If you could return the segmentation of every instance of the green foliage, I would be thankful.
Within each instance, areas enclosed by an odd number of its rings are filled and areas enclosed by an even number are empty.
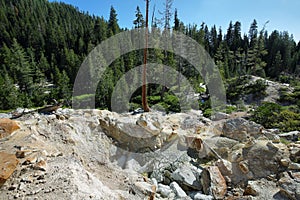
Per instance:
[[[283,111],[279,113],[279,118],[278,125],[279,129],[286,132],[291,131],[298,130],[299,132],[300,128],[300,114],[289,110],[283,110]]]
[[[282,111],[283,110],[282,106],[279,105],[275,103],[266,102],[268,103],[263,103],[263,105],[259,106],[254,112],[251,118],[254,121],[262,125],[266,128],[278,128],[279,115]]]
[[[232,103],[238,105],[242,97],[243,97],[247,95],[253,95],[254,99],[258,99],[266,95],[266,91],[267,85],[265,81],[261,79],[259,79],[254,82],[250,82],[249,76],[244,76],[236,78],[230,79],[227,82],[226,91],[227,99]]]
[[[231,106],[230,105],[226,106],[226,108],[225,113],[230,114],[233,112],[236,112],[238,110],[236,106]]]
[[[108,22],[104,17],[92,16],[64,3],[52,2],[45,0],[34,0],[28,1],[16,0],[12,1],[0,0],[0,17],[1,21],[0,32],[0,82],[1,86],[0,91],[0,109],[8,109],[20,106],[41,106],[53,98],[69,100],[71,95],[71,89],[81,64],[91,50],[107,38],[122,31],[118,23],[117,11],[111,6]],[[196,25],[185,25],[179,18],[177,10],[174,17],[174,25],[173,29],[187,35],[202,45],[215,60],[224,82],[227,82],[227,96],[231,103],[238,104],[242,95],[253,94],[258,98],[262,97],[265,93],[265,83],[261,81],[251,84],[245,75],[250,74],[270,77],[285,82],[297,85],[296,77],[299,73],[300,49],[292,38],[287,32],[274,31],[268,36],[264,29],[260,30],[255,19],[249,28],[249,34],[241,35],[242,25],[239,21],[230,23],[224,35],[221,28],[217,30],[216,26],[209,27],[203,22],[200,27]],[[121,76],[134,67],[141,65],[143,60],[142,51],[133,51],[117,59],[111,64],[98,85],[96,96],[96,106],[100,108],[110,108],[111,96],[114,87]],[[172,53],[158,49],[148,49],[148,62],[159,63],[172,67],[188,79],[196,92],[201,93],[206,92],[198,86],[204,79],[191,64],[181,57]],[[180,112],[178,98],[164,87],[152,85],[148,88],[150,104],[163,108],[168,112]],[[299,90],[295,90],[292,94],[282,93],[281,101],[300,106]],[[171,8],[172,0],[166,3],[163,19],[165,29],[171,29]],[[137,6],[133,23],[135,28],[140,28],[145,26],[144,17]],[[168,74],[164,74],[165,80],[178,82],[178,88],[182,87],[180,76],[169,78]],[[134,107],[140,104],[139,89],[133,96]],[[206,110],[209,116],[209,100],[207,102],[200,104],[201,109]],[[91,96],[77,97],[81,98],[83,105]],[[137,41],[125,41],[131,46]],[[161,32],[156,37],[160,37],[167,32]],[[128,90],[125,83],[122,90]],[[55,86],[48,88],[49,83]],[[136,77],[136,81],[140,81],[140,77]],[[226,112],[232,112],[230,107]],[[153,27],[159,24],[154,22]],[[116,56],[119,50],[115,50]],[[296,116],[290,115],[290,119]]]
[[[300,114],[295,112],[287,107],[281,106],[275,103],[273,103],[267,102],[257,108],[253,113],[251,119],[256,122],[263,125],[266,128],[278,128],[282,131],[289,131],[300,130]]]

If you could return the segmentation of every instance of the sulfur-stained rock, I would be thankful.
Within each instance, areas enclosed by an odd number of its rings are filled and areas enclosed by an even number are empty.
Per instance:
[[[6,180],[10,177],[15,170],[19,162],[15,155],[13,154],[9,154],[4,152],[0,152],[0,187],[4,184]]]
[[[206,168],[202,171],[201,181],[204,193],[208,195],[212,195],[215,199],[222,199],[224,198],[227,191],[227,187],[226,182],[219,169],[217,166],[210,166]]]
[[[0,119],[0,139],[6,137],[10,135],[15,131],[19,129],[20,129],[20,127],[17,122],[10,119],[4,118],[2,119]]]

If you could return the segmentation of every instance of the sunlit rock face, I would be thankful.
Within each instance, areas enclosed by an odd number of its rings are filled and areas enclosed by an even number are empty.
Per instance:
[[[266,130],[261,126],[242,118],[229,115],[212,121],[202,116],[201,112],[193,111],[186,113],[166,114],[158,112],[142,113],[133,115],[129,113],[121,114],[103,110],[83,110],[60,109],[53,115],[41,115],[37,113],[27,114],[15,120],[5,119],[0,119],[0,177],[1,185],[0,196],[6,199],[30,198],[49,199],[172,199],[180,198],[189,199],[224,199],[236,196],[255,199],[290,196],[297,199],[299,194],[291,185],[298,182],[300,145],[292,139],[288,144],[280,143],[277,135],[270,130]]]

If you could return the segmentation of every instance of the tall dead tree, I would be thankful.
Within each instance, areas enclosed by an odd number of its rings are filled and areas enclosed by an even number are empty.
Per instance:
[[[165,5],[165,8],[163,12],[158,12],[163,16],[162,18],[160,21],[160,22],[163,26],[164,31],[163,32],[164,36],[165,34],[166,40],[164,41],[165,43],[165,45],[169,45],[167,40],[168,40],[170,32],[171,27],[170,26],[170,22],[172,15],[172,8],[173,0],[165,0],[164,7]],[[162,102],[164,97],[165,91],[166,82],[165,73],[165,68],[163,65],[163,81],[164,81],[161,92],[161,100]],[[167,62],[168,56],[167,50],[164,50],[164,58],[165,62]],[[165,46],[165,49],[167,49],[167,46]]]
[[[142,81],[143,79],[142,92],[142,103],[143,109],[145,112],[149,112],[150,110],[149,105],[148,107],[147,97],[146,72],[147,60],[148,42],[148,23],[149,5],[149,0],[146,0],[146,20],[145,39],[144,56],[144,63],[143,72],[143,76]]]

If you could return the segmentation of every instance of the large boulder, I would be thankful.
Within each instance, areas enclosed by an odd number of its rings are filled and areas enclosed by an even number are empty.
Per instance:
[[[177,182],[181,185],[189,188],[197,190],[201,190],[200,176],[202,172],[202,170],[188,163],[185,163],[182,165],[173,172],[171,176],[172,179]]]
[[[16,169],[19,162],[15,155],[14,154],[10,154],[5,152],[0,152],[0,187],[5,183],[7,179],[11,176]]]
[[[207,195],[211,195],[215,198],[213,199],[224,199],[225,195],[227,191],[227,186],[226,182],[219,169],[217,166],[210,166],[204,169],[201,177],[201,181],[204,193]]]
[[[176,197],[182,198],[187,197],[187,195],[185,191],[175,182],[172,182],[170,185],[170,187],[176,195]]]
[[[291,132],[279,134],[279,137],[282,138],[286,139],[287,140],[295,142],[299,140],[300,136],[300,131],[293,131]]]
[[[223,130],[223,136],[236,140],[240,142],[247,142],[251,137],[256,138],[260,137],[262,135],[263,127],[260,125],[242,118],[237,118],[228,120],[224,123]]]
[[[284,144],[273,144],[272,142],[260,140],[255,141],[257,142],[250,142],[239,146],[231,155],[229,160],[231,161],[232,165],[232,176],[230,176],[231,182],[235,185],[241,182],[258,179],[261,178],[265,178],[273,174],[277,174],[286,170],[287,170],[289,163],[289,152]]]
[[[136,118],[124,115],[119,115],[115,113],[107,112],[103,112],[99,120],[102,128],[108,136],[113,138],[117,142],[119,147],[129,151],[136,152],[144,152],[154,150],[161,146],[161,142],[159,138],[160,129],[159,128],[159,121],[149,117],[145,116],[146,114],[141,115],[139,118]]]
[[[19,129],[20,129],[20,127],[17,122],[10,119],[4,118],[0,118],[0,139],[6,137],[10,135],[15,131]]]
[[[278,182],[278,186],[279,185],[281,189],[279,194],[282,196],[285,196],[286,198],[293,199],[300,199],[300,174],[299,172],[293,173],[291,173],[283,172],[280,179]]]
[[[277,186],[275,182],[265,179],[257,179],[259,180],[249,181],[244,191],[243,195],[246,196],[253,197],[250,199],[258,199],[256,200],[265,199],[273,199],[280,190]],[[282,199],[281,197],[280,199]]]

